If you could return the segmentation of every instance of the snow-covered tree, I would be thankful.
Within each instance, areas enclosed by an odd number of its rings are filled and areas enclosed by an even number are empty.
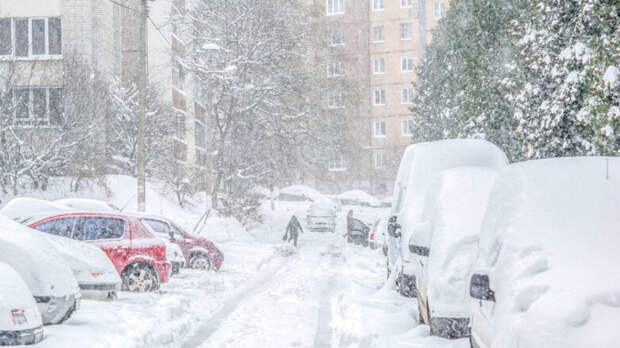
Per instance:
[[[515,125],[512,115],[511,103],[505,98],[502,82],[506,75],[506,65],[512,64],[513,52],[508,30],[508,25],[519,13],[522,7],[522,1],[494,0],[456,0],[451,2],[451,9],[437,27],[433,35],[433,42],[427,50],[423,62],[418,68],[418,79],[414,84],[416,92],[412,109],[414,115],[413,142],[460,137],[477,137],[487,139],[499,145],[512,157],[518,157],[517,148],[513,136]]]
[[[187,21],[174,24],[184,29],[182,34],[190,38],[186,55],[176,59],[195,77],[198,86],[205,91],[203,101],[208,107],[212,161],[212,196],[215,203],[221,193],[223,200],[240,197],[255,185],[273,186],[315,160],[314,150],[324,144],[316,110],[317,99],[313,99],[312,69],[308,67],[309,48],[307,44],[312,31],[307,11],[295,1],[285,0],[264,1],[244,0],[219,1],[215,0],[198,0],[183,16]],[[223,202],[228,207],[240,206],[229,202]]]
[[[514,68],[508,87],[514,92],[510,95],[515,104],[515,117],[518,122],[517,134],[522,144],[522,150],[526,158],[536,158],[556,156],[593,154],[620,155],[620,112],[618,108],[620,96],[617,74],[617,64],[619,60],[620,35],[618,31],[618,3],[612,0],[529,0],[529,10],[523,13],[513,27],[520,52],[519,63]]]
[[[100,138],[103,131],[103,120],[97,118],[97,111],[101,101],[105,99],[106,89],[102,83],[96,79],[96,74],[82,61],[75,56],[67,55],[64,66],[63,86],[51,90],[16,87],[18,76],[25,72],[18,69],[33,69],[32,65],[18,65],[14,62],[7,62],[3,66],[0,94],[2,104],[0,120],[0,189],[5,193],[17,194],[26,186],[45,190],[50,176],[71,175],[78,179],[74,182],[78,185],[81,177],[90,177],[102,175],[103,161],[102,142],[95,140]],[[50,101],[49,105],[38,102],[38,96],[44,96]]]

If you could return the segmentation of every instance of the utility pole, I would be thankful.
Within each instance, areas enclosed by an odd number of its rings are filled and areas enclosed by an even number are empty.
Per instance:
[[[146,91],[148,75],[148,46],[147,27],[148,9],[147,0],[141,0],[140,35],[140,57],[139,62],[140,70],[138,82],[139,86],[139,110],[138,119],[137,160],[137,206],[139,212],[145,212],[145,187],[146,183],[145,172],[145,134],[144,130],[145,126],[146,108]]]

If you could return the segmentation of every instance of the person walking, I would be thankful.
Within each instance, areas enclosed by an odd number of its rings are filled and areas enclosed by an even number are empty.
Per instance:
[[[299,235],[299,233],[303,233],[303,230],[300,223],[295,215],[293,215],[288,224],[285,233],[283,237],[283,241],[291,242],[292,240],[294,246],[297,247],[297,243]]]

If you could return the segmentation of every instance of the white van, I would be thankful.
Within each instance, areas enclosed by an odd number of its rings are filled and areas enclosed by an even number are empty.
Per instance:
[[[423,258],[416,277],[416,286],[420,319],[430,326],[430,334],[451,339],[469,336],[469,319],[470,315],[469,296],[469,278],[471,269],[477,255],[478,236],[491,191],[498,171],[494,169],[479,167],[459,167],[441,172],[436,185],[432,188],[427,209],[432,215],[429,223],[424,225],[429,229],[430,243],[410,244],[409,246],[412,252],[424,250],[428,258]]]
[[[407,149],[408,170],[405,190],[399,193],[403,197],[398,200],[397,210],[393,211],[396,215],[396,221],[401,227],[400,237],[398,239],[400,255],[399,265],[399,288],[402,295],[409,296],[415,296],[415,276],[420,263],[425,261],[424,250],[413,252],[409,249],[410,241],[414,245],[418,245],[417,235],[421,241],[429,242],[429,236],[425,233],[429,230],[424,227],[430,217],[424,210],[428,200],[427,194],[434,181],[438,180],[440,173],[445,170],[460,167],[484,167],[494,169],[501,169],[508,163],[506,155],[496,146],[484,140],[472,139],[450,139],[416,144]]]
[[[620,347],[618,325],[620,318],[620,158],[582,157],[531,161],[511,165],[499,174],[492,192],[481,230],[478,255],[471,279],[471,342],[473,347],[529,348],[534,347],[572,348],[591,347]]]

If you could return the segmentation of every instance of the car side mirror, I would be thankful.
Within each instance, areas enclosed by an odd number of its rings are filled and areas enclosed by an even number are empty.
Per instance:
[[[494,291],[490,289],[490,283],[489,276],[480,274],[474,274],[471,279],[470,288],[470,296],[473,298],[485,301],[495,302],[495,295]]]

